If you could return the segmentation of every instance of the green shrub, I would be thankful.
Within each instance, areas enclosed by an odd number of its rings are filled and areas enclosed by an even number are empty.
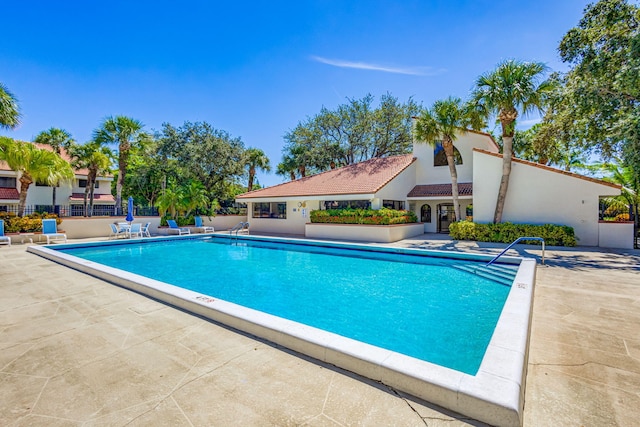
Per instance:
[[[417,223],[417,216],[411,211],[382,208],[381,210],[365,209],[340,209],[318,210],[311,211],[310,218],[312,223],[358,224],[385,225],[412,223]]]
[[[42,231],[42,219],[47,219],[54,218],[57,220],[57,224],[60,225],[62,221],[56,214],[44,213],[35,213],[21,217],[17,217],[15,213],[0,212],[0,220],[4,220],[5,233],[34,232]]]
[[[576,239],[573,228],[568,226],[549,224],[541,225],[504,223],[492,224],[493,223],[485,224],[464,221],[454,223],[450,224],[449,231],[450,236],[456,240],[468,240],[484,242],[510,243],[520,237],[540,237],[545,240],[545,244],[553,246],[576,246]],[[523,243],[534,244],[541,244],[541,242],[535,241],[523,241]]]
[[[181,227],[192,225],[195,225],[195,215],[191,215],[187,217],[181,216],[177,216],[175,219],[177,225]],[[173,218],[168,214],[166,214],[160,218],[160,226],[168,226],[167,220]]]

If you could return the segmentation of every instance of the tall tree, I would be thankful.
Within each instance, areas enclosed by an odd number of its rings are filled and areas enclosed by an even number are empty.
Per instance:
[[[413,141],[411,135],[412,117],[418,115],[421,110],[420,106],[411,98],[404,104],[400,103],[397,98],[387,93],[381,96],[380,104],[373,114],[373,126],[371,146],[372,157],[382,157],[403,154],[411,151]]]
[[[99,174],[109,173],[112,160],[112,151],[95,140],[83,145],[78,145],[74,144],[69,147],[69,151],[72,158],[72,165],[79,169],[87,169],[87,181],[85,189],[83,204],[84,208],[84,216],[90,217],[93,215],[94,193],[96,179]]]
[[[375,157],[383,157],[411,152],[411,136],[412,119],[421,109],[411,98],[405,103],[399,103],[398,99],[387,93],[380,98],[380,104],[373,108],[374,97],[370,94],[360,99],[348,99],[348,103],[340,105],[334,110],[323,107],[318,114],[301,122],[284,136],[285,142],[282,167],[289,162],[295,162],[299,175],[317,173],[333,168],[363,161]]]
[[[16,97],[10,92],[6,86],[0,83],[0,129],[4,128],[7,129],[12,129],[18,126],[20,122],[21,115],[18,103]]]
[[[153,139],[146,142],[140,147],[131,150],[131,154],[128,165],[127,175],[125,181],[123,192],[134,197],[137,200],[145,200],[148,206],[154,206],[158,196],[163,192],[166,187],[168,177],[174,177],[178,175],[179,167],[176,160],[168,158],[160,151],[158,140]]]
[[[53,127],[45,131],[39,133],[34,140],[35,143],[47,145],[51,146],[53,150],[56,154],[61,155],[63,149],[68,151],[70,146],[75,142],[70,133],[63,129]],[[55,212],[56,204],[56,200],[57,186],[52,186],[52,207]]]
[[[424,110],[417,120],[415,127],[415,134],[418,142],[425,142],[434,146],[441,141],[447,161],[451,177],[452,187],[452,195],[456,221],[461,220],[457,173],[454,155],[454,142],[460,134],[464,133],[470,128],[477,130],[485,126],[483,118],[472,105],[464,104],[460,98],[450,97],[446,99],[435,101],[431,108]]]
[[[473,102],[478,110],[487,117],[494,114],[501,123],[503,146],[503,168],[494,217],[494,222],[501,222],[508,188],[512,162],[512,149],[516,120],[519,115],[542,109],[546,102],[548,93],[554,88],[550,80],[541,80],[546,70],[546,66],[541,63],[531,63],[514,60],[507,60],[498,65],[496,69],[481,76],[477,79],[472,95]]]
[[[143,131],[143,125],[139,120],[124,116],[115,116],[104,119],[99,128],[94,131],[93,136],[93,140],[100,144],[110,144],[117,145],[118,155],[118,175],[116,185],[116,209],[119,214],[122,210],[122,190],[126,175],[130,152],[132,146],[138,145],[148,137]]]
[[[30,185],[34,182],[43,182],[49,185],[56,185],[63,181],[71,181],[75,176],[70,164],[55,153],[38,147],[31,143],[15,141],[10,138],[0,137],[0,159],[6,162],[11,169],[20,173],[19,183],[20,181],[18,216],[23,216],[26,204],[27,193]]]
[[[269,172],[271,168],[269,159],[263,151],[257,148],[248,148],[245,152],[246,166],[248,166],[248,184],[247,191],[252,191],[256,170],[259,169],[265,172]]]
[[[201,182],[204,186],[210,199],[217,199],[225,201],[233,197],[228,193],[229,187],[228,183],[240,181],[244,173],[245,168],[244,157],[244,145],[241,139],[232,137],[225,131],[217,129],[205,122],[190,123],[186,121],[182,126],[177,128],[169,124],[164,124],[161,134],[157,135],[158,147],[158,153],[166,158],[168,162],[176,162],[178,175],[175,177],[177,185],[185,185],[190,180]]]
[[[570,72],[558,77],[563,85],[562,102],[545,121],[555,125],[566,124],[582,143],[584,150],[594,149],[606,158],[614,156],[622,157],[627,163],[635,161],[635,169],[640,171],[640,71],[640,7],[625,0],[601,0],[587,6],[577,26],[569,30],[562,40],[558,49],[562,60],[571,66]]]

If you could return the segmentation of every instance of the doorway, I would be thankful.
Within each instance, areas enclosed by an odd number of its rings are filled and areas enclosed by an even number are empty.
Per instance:
[[[450,224],[455,221],[455,212],[453,204],[439,204],[437,208],[438,216],[438,233],[448,233]]]

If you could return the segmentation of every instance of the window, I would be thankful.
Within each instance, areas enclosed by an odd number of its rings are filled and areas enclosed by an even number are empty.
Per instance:
[[[434,166],[448,166],[446,156],[441,141],[437,141],[434,150]],[[458,149],[454,146],[454,162],[457,166],[463,164],[462,158]]]
[[[16,188],[16,184],[17,184],[16,178],[12,177],[0,177],[0,187],[7,188]]]
[[[397,210],[403,210],[404,208],[404,201],[387,200],[383,200],[383,207],[385,208]]]
[[[252,218],[269,218],[286,219],[286,203],[254,203],[253,205]]]
[[[369,209],[371,206],[371,202],[367,200],[350,200],[345,201],[324,201],[324,209],[346,209],[350,208],[357,209]]]
[[[426,223],[430,223],[432,222],[431,217],[432,217],[431,206],[428,204],[424,204],[421,208],[421,222]]]
[[[47,187],[53,187],[53,186],[48,184],[45,182],[36,182],[36,186]],[[56,187],[59,187],[59,184],[57,184]]]
[[[79,187],[84,188],[87,186],[87,180],[85,179],[79,179]],[[99,181],[96,180],[94,183],[94,188],[99,188]]]

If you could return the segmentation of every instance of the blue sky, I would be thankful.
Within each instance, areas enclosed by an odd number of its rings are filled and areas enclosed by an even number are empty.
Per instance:
[[[438,1],[256,1],[230,2],[201,1],[25,1],[3,3],[3,40],[0,44],[0,80],[19,99],[24,123],[16,130],[0,130],[1,135],[30,141],[41,131],[55,126],[68,130],[78,142],[86,142],[105,116],[126,114],[143,122],[148,130],[159,130],[164,122],[180,127],[185,121],[205,121],[242,139],[247,147],[259,147],[269,156],[273,170],[280,160],[284,134],[306,118],[319,112],[322,107],[333,108],[351,98],[360,98],[371,92],[377,99],[387,91],[403,102],[410,97],[426,106],[450,95],[466,98],[478,75],[491,70],[501,61],[512,58],[546,63],[551,70],[564,71],[567,67],[558,58],[557,47],[564,34],[578,23],[588,2],[575,0],[524,2],[502,0]],[[273,174],[258,173],[258,180],[263,186],[281,183],[283,178]],[[523,118],[524,127],[534,118]]]

